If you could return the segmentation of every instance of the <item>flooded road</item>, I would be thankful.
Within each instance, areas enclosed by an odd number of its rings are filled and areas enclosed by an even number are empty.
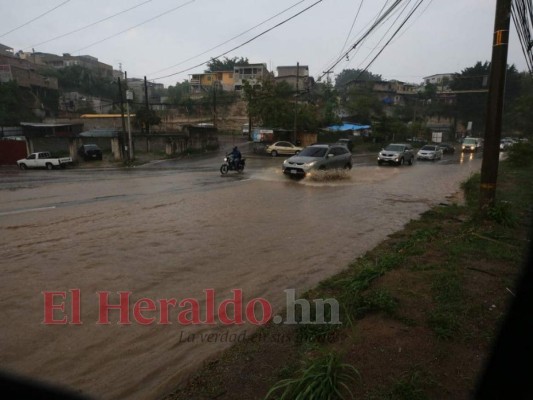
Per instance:
[[[253,324],[223,326],[216,314],[214,324],[182,325],[177,319],[179,308],[167,307],[169,321],[165,320],[163,300],[198,299],[203,322],[206,314],[206,289],[213,289],[217,304],[234,296],[233,289],[241,290],[245,303],[255,298],[265,298],[277,313],[285,304],[285,288],[301,293],[334,274],[409,221],[458,190],[459,183],[481,167],[479,158],[456,155],[435,163],[416,163],[411,167],[377,167],[373,157],[354,157],[355,166],[342,180],[289,180],[281,174],[281,159],[248,157],[246,173],[219,176],[220,157],[162,162],[131,170],[0,171],[0,272],[0,364],[5,369],[66,386],[98,398],[159,398],[206,360],[232,344],[230,339],[253,331]],[[119,310],[108,311],[109,324],[99,322],[102,291],[109,294],[109,304],[119,304],[119,292],[129,292],[129,323],[119,323]],[[61,296],[54,296],[53,319],[67,317],[69,324],[44,324],[44,292],[66,292],[65,311],[60,310]],[[81,301],[79,321],[74,317],[75,302],[72,293],[79,293]],[[134,314],[134,304],[142,298],[142,310]],[[206,333],[217,333],[216,340],[204,340]]]

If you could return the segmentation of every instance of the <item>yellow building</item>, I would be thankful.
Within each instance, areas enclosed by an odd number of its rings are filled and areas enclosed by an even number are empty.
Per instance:
[[[210,72],[198,74],[190,74],[190,87],[191,93],[203,93],[211,91],[215,86],[219,89],[226,91],[232,91],[234,86],[234,71],[218,71],[214,72]]]

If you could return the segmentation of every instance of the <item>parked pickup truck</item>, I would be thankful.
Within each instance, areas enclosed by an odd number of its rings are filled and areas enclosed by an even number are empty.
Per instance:
[[[19,168],[23,170],[30,168],[45,168],[50,170],[57,167],[65,168],[67,165],[72,163],[72,159],[69,157],[56,158],[52,158],[50,152],[37,152],[30,154],[27,158],[16,161]]]

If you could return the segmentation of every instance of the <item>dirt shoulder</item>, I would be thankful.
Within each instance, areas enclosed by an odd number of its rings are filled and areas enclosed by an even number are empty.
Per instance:
[[[475,176],[465,183],[466,205],[442,205],[430,210],[350,265],[341,273],[325,281],[304,296],[309,299],[335,299],[339,302],[341,325],[269,325],[261,328],[253,338],[237,345],[200,369],[187,383],[176,388],[165,400],[198,399],[263,399],[275,383],[283,379],[296,379],[305,375],[316,362],[332,354],[344,364],[352,365],[358,372],[357,379],[345,381],[356,399],[465,399],[470,398],[512,294],[525,257],[533,193],[530,181],[533,167],[512,168],[505,163],[500,168],[498,202],[488,218],[480,218],[476,211],[479,178]],[[283,387],[269,398],[278,398],[283,392]]]

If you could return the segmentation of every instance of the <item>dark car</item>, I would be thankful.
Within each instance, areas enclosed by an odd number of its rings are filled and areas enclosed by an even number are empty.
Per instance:
[[[78,150],[78,155],[84,159],[85,161],[94,160],[102,160],[102,152],[100,148],[95,144],[86,144],[81,146]]]
[[[353,150],[353,143],[351,139],[339,139],[336,144],[343,145],[347,147],[350,152]]]
[[[448,143],[439,143],[438,146],[440,147],[444,154],[453,154],[455,151],[455,147],[452,145]]]

